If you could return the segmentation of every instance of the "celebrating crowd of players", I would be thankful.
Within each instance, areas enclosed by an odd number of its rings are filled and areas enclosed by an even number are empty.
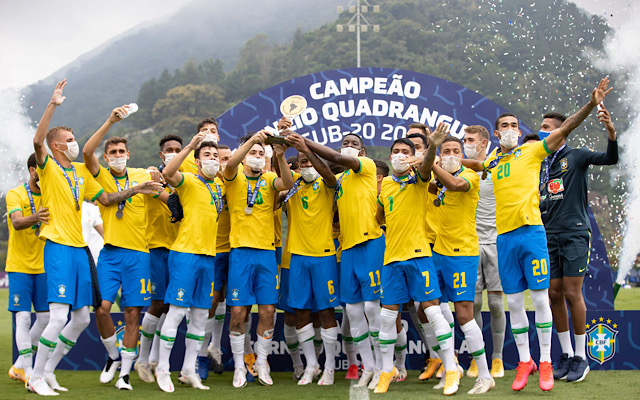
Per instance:
[[[104,143],[105,168],[94,154],[110,128],[128,114],[127,106],[116,108],[82,149],[84,163],[73,162],[81,151],[70,127],[48,128],[55,109],[63,103],[66,80],[58,83],[33,138],[35,153],[28,159],[29,181],[6,194],[10,236],[7,262],[10,284],[9,309],[15,313],[18,358],[8,375],[25,382],[27,389],[44,396],[66,391],[56,380],[54,370],[90,322],[89,305],[95,308],[97,326],[108,357],[99,381],[109,384],[120,369],[115,388],[132,390],[129,374],[133,366],[143,382],[156,382],[164,392],[174,392],[169,360],[181,320],[188,318],[184,361],[177,380],[203,390],[211,358],[214,372],[222,372],[221,336],[227,308],[234,371],[233,387],[240,388],[256,377],[262,385],[273,385],[267,358],[271,349],[276,308],[285,311],[284,335],[299,384],[333,385],[338,330],[333,309],[343,306],[342,337],[349,364],[346,379],[358,379],[357,385],[384,394],[392,381],[404,381],[407,335],[399,320],[399,310],[408,308],[428,350],[419,380],[442,377],[436,388],[446,395],[456,393],[463,372],[454,353],[452,302],[473,359],[468,375],[477,379],[469,394],[485,393],[495,387],[495,379],[504,376],[502,357],[506,323],[502,297],[506,295],[512,331],[520,359],[512,389],[519,392],[538,368],[540,389],[552,390],[555,378],[581,382],[588,372],[584,342],[585,308],[580,290],[589,258],[590,230],[586,212],[587,166],[617,163],[616,135],[608,110],[599,107],[598,118],[610,132],[607,153],[567,147],[564,140],[611,91],[605,77],[593,91],[590,101],[569,119],[555,112],[544,115],[540,133],[520,146],[518,120],[512,113],[497,117],[494,133],[501,145],[487,156],[490,136],[485,126],[466,126],[464,141],[448,135],[445,123],[431,132],[424,124],[411,124],[407,137],[395,140],[390,151],[391,176],[386,163],[369,159],[360,136],[345,134],[339,152],[294,134],[286,117],[277,124],[286,143],[271,142],[272,133],[266,129],[246,137],[234,152],[218,143],[217,121],[205,118],[186,147],[179,136],[168,135],[160,141],[161,168],[128,168],[127,139],[113,136]],[[98,201],[104,225],[105,244],[95,264],[82,236],[81,210],[84,201]],[[538,365],[531,358],[523,292],[530,290],[541,353]],[[480,314],[483,290],[488,291],[493,347],[491,369],[485,351]],[[118,346],[110,310],[120,291],[125,323],[123,342]],[[551,363],[551,333],[554,318],[563,353],[554,368]],[[251,348],[251,306],[258,306],[257,340]],[[575,353],[571,344],[565,300],[571,311],[574,329]],[[284,211],[288,222],[287,243],[281,244],[281,218]],[[296,148],[298,156],[286,161],[285,147]],[[319,366],[318,355],[324,346],[326,361],[323,369]],[[37,317],[31,327],[31,304]],[[148,307],[140,324],[142,307]]]

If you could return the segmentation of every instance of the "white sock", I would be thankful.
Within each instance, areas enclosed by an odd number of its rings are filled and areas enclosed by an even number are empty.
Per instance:
[[[455,354],[455,322],[453,314],[450,307],[448,303],[440,303],[441,312],[443,316],[448,323],[451,331],[451,336],[448,340],[449,346],[454,350],[452,350]]]
[[[207,318],[205,323],[204,336],[202,343],[203,344],[198,352],[198,356],[207,357],[208,353],[208,345],[211,341],[213,330],[215,323],[215,317],[211,318]]]
[[[576,347],[575,351],[575,355],[579,356],[584,360],[586,360],[586,352],[585,347],[586,337],[585,333],[580,335],[576,334],[574,336]]]
[[[307,363],[307,367],[316,367],[319,365],[317,359],[314,347],[314,343],[313,340],[315,336],[314,328],[312,322],[300,329],[296,329],[296,334],[304,355]]]
[[[491,316],[491,327],[493,347],[492,359],[502,359],[502,354],[504,345],[506,326],[506,317],[504,309],[503,296],[500,294],[494,294],[488,293],[488,303]]]
[[[375,368],[378,370],[383,368],[382,361],[382,354],[380,348],[379,334],[381,327],[380,300],[373,301],[364,301],[364,310],[368,322],[371,340],[373,344],[375,359]]]
[[[570,331],[566,331],[564,332],[558,332],[558,336],[562,351],[562,353],[566,353],[567,354],[570,359],[574,356],[574,352],[573,347],[571,340],[571,336]],[[576,348],[577,350],[577,345]]]
[[[146,312],[142,320],[140,332],[140,344],[138,360],[137,362],[142,363],[149,363],[149,353],[155,336],[155,332],[159,322],[159,318],[147,312]]]
[[[381,355],[382,370],[388,373],[392,372],[394,367],[393,362],[394,351],[393,350],[397,341],[397,335],[396,322],[398,311],[382,308],[380,312],[381,318],[381,329],[379,337],[379,344]]]
[[[285,343],[286,341],[288,351],[291,357],[294,368],[296,367],[303,366],[303,364],[300,355],[300,344],[297,335],[295,326],[290,326],[284,323],[284,329]]]
[[[191,307],[191,319],[187,331],[185,339],[185,354],[181,372],[185,375],[191,375],[195,374],[195,368],[198,352],[202,346],[208,314],[208,309],[206,309]]]
[[[127,348],[123,347],[120,352],[122,361],[121,363],[119,377],[123,377],[124,376],[129,375],[134,361],[136,356],[136,348]]]
[[[365,371],[373,371],[376,367],[373,355],[372,347],[369,335],[369,327],[364,312],[364,305],[363,301],[358,303],[350,304],[346,304],[346,310],[349,316],[349,321],[351,329],[351,335],[362,360]]]
[[[178,328],[181,322],[185,318],[188,308],[171,305],[162,326],[159,348],[159,356],[157,370],[165,372],[170,372],[170,357],[173,346],[174,346]],[[195,367],[195,360],[194,362],[194,369]]]
[[[254,352],[251,345],[251,316],[250,316],[248,321],[244,323],[244,332],[245,337],[244,344],[244,354],[253,354]]]
[[[90,316],[89,307],[86,306],[71,312],[71,318],[59,335],[59,339],[56,347],[45,365],[44,371],[46,375],[54,372],[64,355],[68,354],[77,341],[82,332],[86,329],[90,322]]]
[[[335,369],[336,349],[337,346],[338,328],[336,327],[326,329],[322,328],[321,330],[321,334],[324,345],[325,353],[326,358],[324,368],[327,369]]]
[[[509,306],[512,333],[519,353],[519,360],[522,362],[529,362],[531,358],[530,354],[528,330],[529,330],[529,323],[524,306],[524,292],[521,292],[513,294],[506,294],[508,306]]]
[[[548,289],[544,289],[542,290],[530,290],[530,294],[535,310],[535,324],[538,336],[540,351],[540,362],[551,362],[551,340],[553,323],[552,322],[552,314],[549,303]]]
[[[273,330],[266,330],[263,335],[257,335],[256,350],[257,355],[256,360],[256,365],[262,366],[266,365],[268,356],[271,351],[271,344],[273,337]]]
[[[113,360],[119,360],[120,356],[117,345],[117,338],[115,334],[111,335],[113,336],[106,338],[102,338],[101,336],[101,340],[104,346],[107,351],[109,357]]]
[[[31,344],[32,344],[32,359],[35,354],[37,350],[38,346],[39,340],[44,330],[47,326],[49,322],[50,315],[49,310],[45,312],[36,312],[36,319],[29,332]]]
[[[63,329],[67,321],[67,317],[70,306],[68,304],[56,303],[49,303],[50,313],[50,318],[49,323],[43,332],[39,341],[32,376],[34,378],[44,377],[44,372],[45,366],[50,356],[54,351],[57,344],[59,334]]]
[[[486,357],[482,333],[475,320],[473,319],[460,327],[465,335],[465,338],[469,347],[469,350],[475,361],[478,368],[478,378],[491,379],[491,375],[488,368],[487,358]]]
[[[161,332],[164,322],[166,318],[166,313],[162,313],[160,317],[157,325],[150,352],[149,353],[149,363],[153,362],[157,363],[159,358],[159,352],[160,344]]]
[[[15,322],[16,326],[15,335],[15,341],[19,356],[14,366],[19,369],[24,369],[25,376],[30,376],[32,372],[33,359],[32,361],[33,352],[29,332],[31,321],[31,313],[26,311],[15,312]]]
[[[420,325],[423,332],[424,332],[426,340],[425,345],[429,351],[429,357],[433,359],[439,359],[440,357],[438,352],[440,347],[436,338],[435,332],[431,326],[430,322]]]
[[[322,352],[323,348],[323,345],[321,333],[321,327],[314,327],[314,348],[316,356],[316,358],[318,358]]]
[[[429,322],[429,326],[424,326],[425,330],[430,329],[435,333],[435,337],[439,347],[438,353],[447,371],[452,371],[456,369],[456,364],[454,354],[454,347],[452,344],[452,334],[450,326],[442,312],[442,308],[438,306],[430,306],[425,309],[425,313]]]
[[[216,309],[214,318],[215,322],[213,325],[212,336],[211,342],[214,348],[221,349],[221,339],[223,331],[225,318],[226,308],[226,300],[225,302],[219,303]]]
[[[406,368],[407,343],[407,333],[404,326],[398,334],[397,332],[397,340],[396,344],[394,348],[395,356],[395,364],[396,368]]]
[[[345,308],[342,313],[342,322],[341,329],[344,350],[347,356],[348,365],[355,365],[359,366],[359,362],[357,356],[357,350],[355,344],[351,335],[351,330],[349,321],[347,313]]]
[[[235,368],[244,368],[244,355],[245,339],[245,335],[241,333],[237,332],[230,332],[229,336],[233,359]]]
[[[418,316],[418,313],[421,308],[420,306],[420,302],[413,302],[411,307],[410,305],[409,309],[410,317],[412,321],[414,326],[418,332],[419,335],[422,342],[426,344],[426,337],[422,329],[421,328],[421,323]]]

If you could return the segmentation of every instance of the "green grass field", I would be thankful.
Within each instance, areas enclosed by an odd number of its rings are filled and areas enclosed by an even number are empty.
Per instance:
[[[315,385],[300,387],[291,379],[291,373],[272,373],[275,383],[273,387],[263,387],[257,383],[251,383],[242,390],[234,389],[231,384],[232,374],[226,371],[223,375],[211,375],[205,383],[211,387],[211,391],[201,391],[183,386],[173,377],[177,392],[170,394],[161,392],[155,384],[142,383],[134,372],[132,376],[133,393],[115,390],[113,383],[104,386],[98,382],[99,373],[92,371],[73,372],[69,371],[58,371],[57,376],[59,382],[70,389],[70,392],[61,394],[59,398],[66,399],[114,399],[125,398],[138,400],[171,398],[176,399],[246,399],[255,396],[264,399],[348,399],[350,394],[349,381],[344,380],[344,372],[337,372],[336,377],[336,385],[329,387],[319,387]],[[639,395],[640,372],[636,371],[591,371],[584,382],[575,384],[559,381],[551,392],[542,392],[537,386],[537,374],[530,378],[529,384],[521,393],[514,393],[510,388],[516,372],[508,370],[504,378],[496,380],[497,388],[489,394],[479,396],[480,398],[503,399],[528,398],[601,399],[637,399]],[[6,311],[8,292],[5,288],[0,293],[0,330],[0,381],[0,399],[35,399],[35,395],[27,393],[21,382],[12,381],[5,374],[11,364],[12,335],[11,330],[11,314]],[[437,381],[422,383],[417,381],[418,371],[409,371],[409,376],[405,382],[392,384],[388,393],[381,395],[368,394],[370,398],[391,399],[423,399],[427,397],[442,397],[441,391],[435,391],[431,388]],[[616,309],[633,310],[640,310],[640,288],[621,290],[616,303]],[[459,391],[455,398],[474,398],[466,393],[473,385],[473,379],[464,377]],[[355,397],[359,399],[366,398],[366,393],[358,392]],[[526,307],[531,310],[531,304],[529,299]]]

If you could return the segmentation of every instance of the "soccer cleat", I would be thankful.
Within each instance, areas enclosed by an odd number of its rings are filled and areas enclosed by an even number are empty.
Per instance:
[[[574,356],[572,360],[570,369],[566,378],[567,382],[579,382],[583,380],[586,376],[590,370],[588,362],[579,356]]]
[[[263,385],[267,386],[271,386],[273,385],[273,381],[270,375],[270,369],[268,365],[259,365],[255,364],[254,367],[257,373],[258,381]],[[306,369],[305,372],[306,374]]]
[[[405,381],[408,374],[406,368],[396,368],[397,370],[397,374],[394,380],[396,382],[400,382]]]
[[[8,372],[8,376],[12,379],[14,380],[18,380],[25,383],[27,382],[27,378],[26,378],[24,373],[24,369],[19,369],[12,365]]]
[[[461,376],[459,371],[456,370],[452,371],[446,371],[445,374],[444,381],[445,381],[443,393],[445,395],[452,395],[458,391],[460,378]]]
[[[56,377],[54,374],[50,374],[45,376],[45,380],[51,389],[57,392],[68,392],[67,388],[63,387],[57,382]]]
[[[527,385],[528,377],[536,372],[537,368],[536,364],[530,358],[529,362],[519,362],[518,366],[516,369],[516,377],[513,382],[512,386],[512,390],[516,391],[520,391]]]
[[[442,362],[439,358],[433,359],[434,358],[429,358],[425,366],[418,379],[421,381],[427,380],[433,376],[438,370],[442,364]]]
[[[133,390],[133,388],[129,380],[129,375],[125,375],[120,377],[119,377],[115,385],[116,389],[121,390]]]
[[[297,384],[300,385],[307,385],[312,383],[314,378],[318,375],[320,370],[319,366],[307,366],[307,367],[304,372],[304,373],[300,379]]]
[[[178,379],[181,383],[190,385],[194,388],[202,390],[209,390],[210,388],[209,387],[202,384],[200,377],[197,373],[192,374],[188,375],[182,372],[180,372]]]
[[[467,392],[469,394],[480,394],[485,393],[495,388],[495,382],[493,378],[486,379],[484,378],[477,378],[475,383],[472,389]]]
[[[472,359],[468,370],[467,371],[467,375],[468,377],[477,378],[478,376],[478,368],[476,363],[474,359]]]
[[[151,367],[149,363],[143,363],[135,362],[134,367],[135,371],[137,372],[140,380],[144,382],[150,383],[155,381],[153,373]]]
[[[376,369],[373,377],[369,384],[367,386],[369,390],[374,390],[376,387],[380,378],[382,371],[381,369]]]
[[[361,376],[359,381],[353,386],[358,388],[360,387],[364,388],[367,387],[370,382],[373,378],[375,373],[375,371],[363,371],[362,376]]]
[[[438,369],[436,374],[436,378],[440,379],[443,378],[443,377],[445,373],[444,364],[442,364],[439,369]]]
[[[117,361],[110,358],[108,358],[106,363],[100,375],[99,379],[101,383],[106,384],[112,381],[119,367],[120,367],[121,361]]]
[[[445,380],[444,378],[440,378],[438,384],[437,384],[434,386],[433,387],[434,390],[439,390],[444,388],[445,384]]]
[[[499,378],[504,377],[504,368],[503,361],[500,359],[493,359],[492,361],[492,365],[490,373],[493,378]]]
[[[201,380],[205,380],[208,378],[210,361],[208,357],[204,356],[197,356],[196,367],[196,371],[199,376]]]
[[[374,393],[386,393],[392,380],[396,377],[398,372],[396,368],[394,367],[391,372],[387,372],[381,371],[379,377],[378,382],[374,389]]]
[[[567,376],[571,367],[572,362],[573,358],[569,357],[567,353],[562,353],[560,358],[556,364],[556,367],[553,374],[554,375],[554,379],[558,380],[562,380],[567,379]]]
[[[166,371],[156,370],[155,375],[157,384],[161,390],[165,392],[170,393],[174,392],[175,388],[170,376],[170,372]]]
[[[211,343],[208,348],[208,355],[211,360],[212,364],[212,371],[217,374],[222,374],[224,370],[224,366],[222,360],[222,354],[220,348],[212,347],[213,343]]]
[[[155,373],[158,363],[157,361],[149,361],[149,366],[151,370]]]
[[[252,354],[245,354],[244,357],[245,367],[248,373],[255,377],[257,376],[257,372],[254,370],[254,366],[256,359],[255,354],[251,353]]]
[[[553,367],[550,362],[540,362],[539,373],[539,386],[541,390],[545,391],[549,391],[553,388],[554,384],[553,371]]]
[[[348,369],[345,379],[350,379],[352,380],[359,379],[359,367],[355,364],[351,364]]]
[[[233,386],[236,388],[242,388],[246,386],[247,384],[247,380],[246,378],[247,372],[245,368],[235,368],[234,372],[233,381]]]
[[[55,392],[47,383],[44,377],[38,378],[29,378],[26,384],[26,387],[28,391],[44,396],[56,396],[60,393]]]
[[[294,366],[293,379],[294,380],[300,380],[302,377],[305,371],[304,365],[300,365],[298,366]]]
[[[323,386],[332,385],[334,384],[334,380],[335,370],[331,368],[326,368],[323,373],[322,376],[318,382],[318,385]]]

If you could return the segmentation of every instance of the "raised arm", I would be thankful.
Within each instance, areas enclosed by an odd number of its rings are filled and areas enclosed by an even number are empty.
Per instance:
[[[461,160],[462,165],[467,168],[471,169],[477,172],[480,172],[484,170],[482,161],[471,159],[465,158]]]
[[[459,177],[455,177],[451,174],[447,172],[435,163],[433,169],[434,174],[439,181],[449,190],[453,192],[464,192],[468,191],[470,186],[468,182],[464,179]]]
[[[228,162],[225,168],[224,172],[224,176],[226,180],[231,180],[235,177],[237,173],[237,169],[239,165],[243,160],[246,155],[255,144],[264,142],[267,136],[273,136],[265,130],[261,130],[255,134],[250,138],[235,151]]]
[[[137,185],[121,191],[109,193],[104,192],[96,199],[105,207],[118,203],[131,197],[137,194],[150,194],[154,193],[157,194],[164,189],[161,184],[153,181],[144,181]]]
[[[428,138],[430,144],[422,162],[418,168],[418,172],[421,178],[425,181],[430,179],[430,173],[432,169],[436,155],[436,150],[443,142],[447,135],[449,135],[448,126],[445,122],[441,122],[436,129]]]
[[[282,144],[273,144],[274,155],[280,172],[280,176],[274,181],[274,187],[279,191],[290,190],[293,186],[293,180],[291,171],[287,162],[284,155],[285,149]]]
[[[308,148],[319,156],[325,159],[338,164],[355,171],[359,170],[360,166],[360,162],[357,158],[349,156],[345,156],[337,152],[332,149],[308,139],[305,139],[305,142]]]
[[[113,109],[108,119],[104,123],[91,137],[84,146],[82,152],[85,165],[94,176],[97,175],[100,169],[100,165],[98,159],[94,153],[104,138],[105,135],[114,124],[122,120],[121,115],[127,115],[128,106],[124,106]]]
[[[298,134],[294,133],[290,133],[286,139],[288,144],[300,152],[306,155],[313,166],[322,177],[325,183],[330,187],[334,187],[337,182],[335,176],[324,162],[312,151],[308,147],[304,138]]]
[[[66,97],[62,95],[64,87],[65,87],[67,82],[66,79],[58,82],[51,98],[39,123],[33,140],[34,144],[34,148],[36,156],[36,160],[39,165],[43,165],[47,156],[47,152],[45,143],[46,135],[47,134],[49,125],[56,107],[62,104]]]
[[[182,149],[177,155],[173,157],[170,161],[164,168],[162,173],[166,182],[175,187],[181,183],[183,179],[183,176],[179,169],[183,162],[191,152],[195,150],[204,139],[206,135],[204,131],[195,135],[187,146]]]
[[[34,214],[25,217],[20,210],[15,211],[10,214],[10,219],[14,229],[19,230],[27,229],[38,223],[48,224],[49,220],[49,215],[48,208],[42,208]]]
[[[552,131],[550,135],[545,139],[547,148],[551,151],[557,150],[561,144],[575,128],[581,124],[595,107],[611,92],[612,88],[607,89],[609,83],[609,79],[605,77],[599,83],[597,87],[593,90],[590,101],[575,114],[566,119],[564,123],[559,128]]]

